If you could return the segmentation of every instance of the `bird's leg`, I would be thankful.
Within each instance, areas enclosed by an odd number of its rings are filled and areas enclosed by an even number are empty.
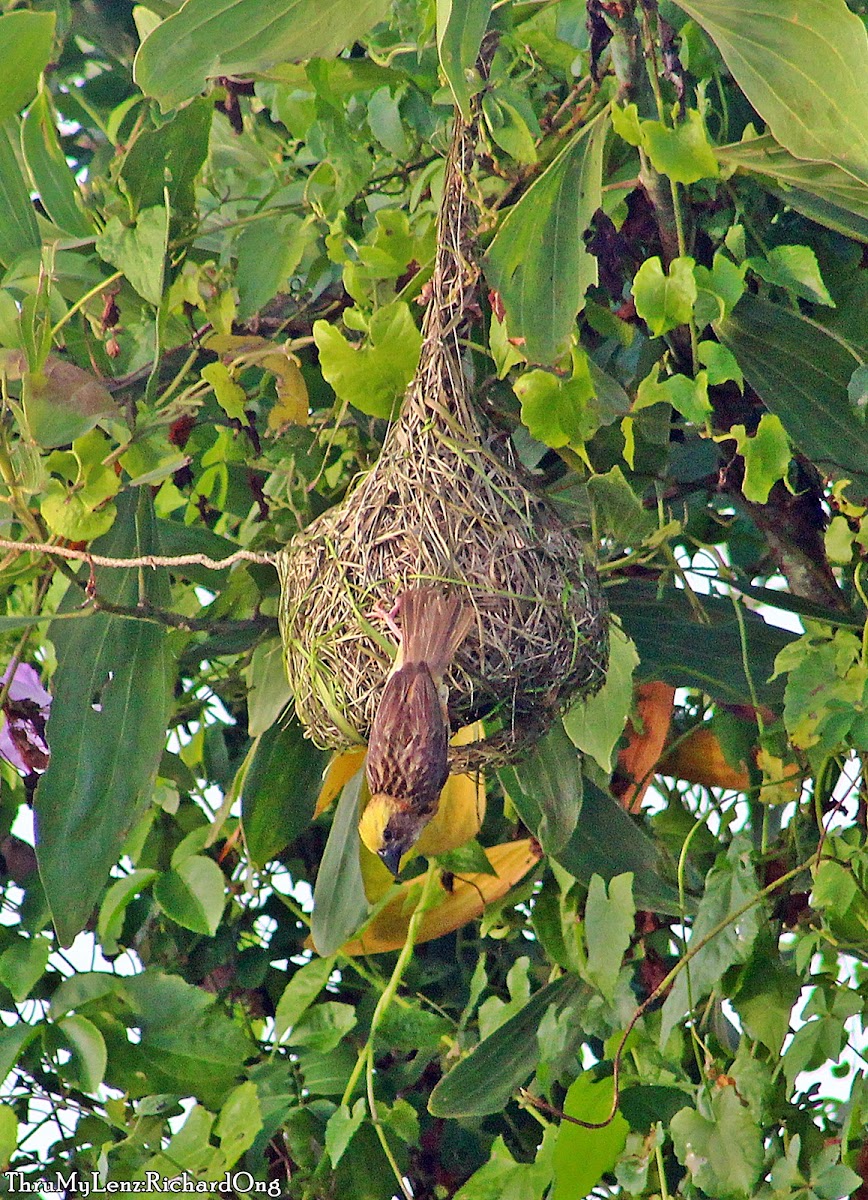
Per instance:
[[[396,621],[398,615],[400,610],[400,598],[394,605],[391,610],[386,611],[382,605],[378,602],[371,608],[369,616],[382,620],[400,645],[402,640],[401,630]]]

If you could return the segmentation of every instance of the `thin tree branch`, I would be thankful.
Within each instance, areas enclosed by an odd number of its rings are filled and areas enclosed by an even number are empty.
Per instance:
[[[175,556],[147,555],[130,558],[115,558],[49,543],[21,541],[0,538],[0,547],[24,553],[41,553],[62,558],[85,562],[92,565],[113,568],[164,567],[169,568],[190,565],[197,565],[216,570],[227,568],[237,562],[245,561],[263,565],[275,565],[275,555],[255,552],[241,549],[223,559],[214,559],[201,553]]]

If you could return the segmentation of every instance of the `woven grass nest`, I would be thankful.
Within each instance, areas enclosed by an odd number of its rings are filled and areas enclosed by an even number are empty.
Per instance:
[[[465,183],[472,165],[472,132],[457,115],[439,219],[438,247],[419,368],[373,469],[359,480],[341,503],[314,521],[277,556],[282,588],[280,614],[287,670],[297,713],[309,736],[322,747],[340,749],[366,741],[391,661],[392,638],[371,611],[377,605],[389,610],[404,589],[431,582],[464,592],[477,617],[460,650],[448,680],[450,718],[454,729],[480,718],[489,719],[489,737],[457,750],[455,766],[477,768],[514,759],[544,732],[566,701],[595,692],[603,683],[608,659],[608,613],[595,572],[582,541],[531,486],[505,438],[493,431],[471,403],[458,340],[474,297],[478,271],[472,263],[471,208]]]

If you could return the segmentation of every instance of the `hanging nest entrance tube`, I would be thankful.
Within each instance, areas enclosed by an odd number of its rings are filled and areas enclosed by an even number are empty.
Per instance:
[[[608,659],[608,615],[597,577],[582,541],[528,481],[507,440],[491,429],[470,399],[459,339],[468,322],[478,277],[472,251],[472,209],[465,184],[472,166],[472,131],[457,114],[438,223],[438,247],[419,366],[374,468],[357,482],[341,503],[314,521],[277,556],[282,588],[280,616],[288,676],[299,718],[316,744],[336,750],[366,741],[390,664],[391,639],[371,610],[377,605],[388,610],[407,587],[435,583],[464,594],[476,617],[448,677],[450,718],[453,729],[485,717],[489,732],[485,740],[461,748],[457,765],[476,768],[517,758],[543,732],[568,700],[595,692],[603,683]]]

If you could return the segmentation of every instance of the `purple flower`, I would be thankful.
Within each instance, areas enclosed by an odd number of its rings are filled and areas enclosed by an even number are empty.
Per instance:
[[[4,719],[0,732],[0,755],[27,776],[44,771],[48,765],[50,752],[45,733],[52,697],[42,685],[37,671],[28,664],[20,663],[16,666],[2,710]],[[11,665],[0,678],[0,686],[5,686],[10,677]]]

